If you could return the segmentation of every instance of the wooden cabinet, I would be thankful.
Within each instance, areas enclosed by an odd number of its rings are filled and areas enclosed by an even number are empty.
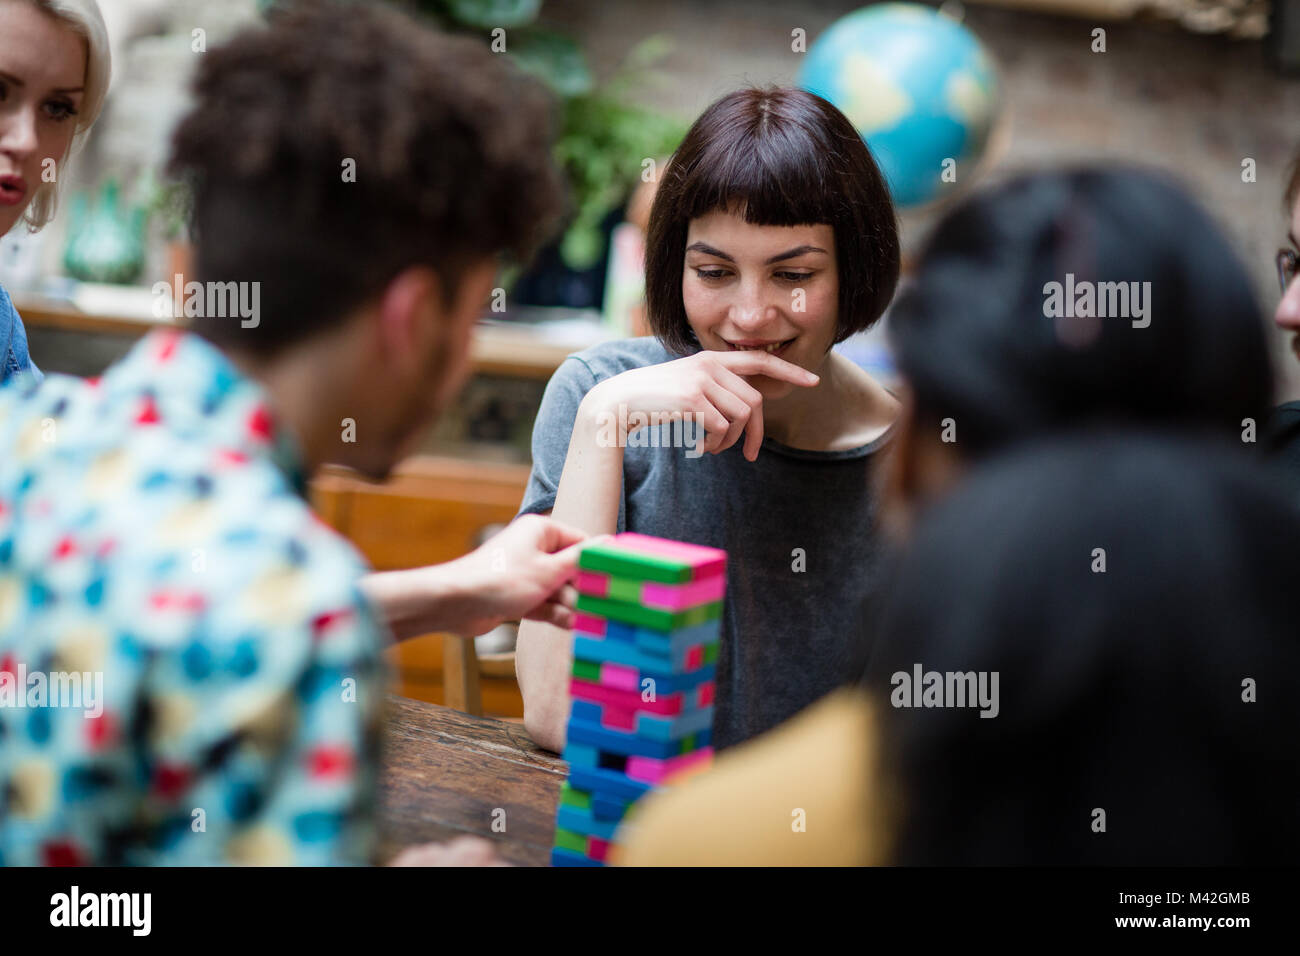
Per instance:
[[[352,541],[376,570],[391,570],[444,562],[474,549],[481,531],[489,525],[508,523],[517,511],[530,472],[527,466],[422,456],[405,461],[384,485],[365,482],[341,469],[325,468],[312,483],[312,503],[324,520]],[[444,636],[435,634],[409,640],[389,651],[397,677],[397,692],[405,696],[445,704],[448,673],[461,665],[456,653],[458,638],[449,637],[452,654],[444,654]],[[517,683],[508,668],[496,667],[480,678],[484,714],[522,718],[523,706]]]

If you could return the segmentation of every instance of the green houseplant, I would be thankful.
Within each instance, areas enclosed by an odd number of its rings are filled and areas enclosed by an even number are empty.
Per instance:
[[[672,152],[686,131],[685,123],[632,103],[628,94],[635,88],[654,84],[658,78],[653,66],[671,50],[670,39],[660,35],[649,36],[632,49],[615,76],[599,86],[595,81],[582,50],[572,36],[538,25],[543,0],[392,0],[429,18],[443,30],[480,37],[485,43],[504,43],[506,55],[546,84],[558,99],[561,111],[561,126],[556,146],[556,158],[570,185],[572,209],[556,250],[563,266],[575,272],[598,272],[606,251],[608,222],[613,212],[622,206],[640,176],[646,159],[658,161]],[[277,0],[260,0],[263,10],[273,7]],[[549,259],[545,250],[538,263]]]
[[[558,246],[563,263],[575,270],[592,268],[602,257],[606,239],[601,226],[611,212],[620,207],[642,172],[644,159],[659,160],[673,150],[687,129],[679,120],[631,103],[629,93],[635,88],[651,85],[658,79],[653,66],[671,50],[671,40],[659,34],[647,37],[631,50],[615,77],[597,86],[580,47],[570,36],[537,25],[542,0],[422,0],[416,5],[446,30],[479,34],[489,43],[497,27],[504,31],[505,52],[523,69],[539,77],[559,99],[562,113],[556,158],[571,186],[573,212]]]

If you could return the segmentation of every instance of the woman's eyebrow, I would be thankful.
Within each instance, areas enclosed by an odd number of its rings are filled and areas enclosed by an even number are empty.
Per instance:
[[[808,253],[826,253],[825,249],[810,245],[801,245],[771,257],[766,260],[764,264],[771,264],[802,255]],[[703,242],[698,241],[687,246],[686,252],[696,251],[732,262],[736,261],[732,256]]]
[[[687,252],[696,251],[731,262],[735,261],[732,256],[701,241],[697,241],[685,247]]]
[[[16,87],[25,87],[25,82],[19,78],[0,69],[0,78]],[[65,94],[78,93],[84,93],[84,86],[75,86],[77,87],[59,88],[55,88],[52,92]]]
[[[772,264],[787,259],[793,258],[808,253],[818,252],[823,254],[827,250],[811,245],[801,245],[780,254],[773,256],[767,260],[765,264]]]

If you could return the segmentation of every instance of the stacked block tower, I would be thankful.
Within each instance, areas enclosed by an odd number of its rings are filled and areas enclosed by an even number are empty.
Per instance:
[[[632,804],[671,774],[709,761],[717,653],[725,582],[726,553],[721,550],[625,532],[584,548],[579,559],[570,714],[564,758],[570,763],[569,776],[561,791],[552,861],[555,866],[599,866],[605,863],[612,838]]]

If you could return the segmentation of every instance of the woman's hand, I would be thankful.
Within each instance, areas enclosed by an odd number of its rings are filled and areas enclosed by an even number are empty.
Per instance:
[[[706,434],[702,450],[716,454],[732,446],[745,432],[744,455],[748,461],[756,460],[763,438],[763,395],[745,380],[745,376],[763,376],[800,387],[815,386],[820,378],[801,367],[759,350],[718,351],[706,350],[684,358],[622,373],[595,385],[583,400],[582,410],[597,426],[614,423],[619,447],[624,447],[628,433],[647,424],[653,425],[672,420],[675,414],[704,427]],[[636,414],[638,422],[628,421]],[[607,433],[601,428],[602,441]]]

